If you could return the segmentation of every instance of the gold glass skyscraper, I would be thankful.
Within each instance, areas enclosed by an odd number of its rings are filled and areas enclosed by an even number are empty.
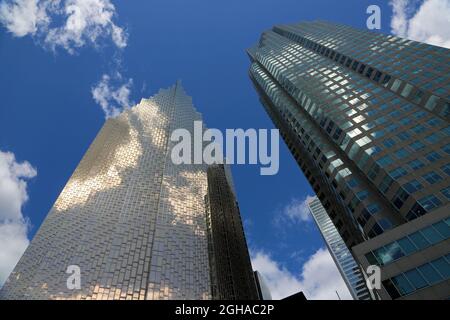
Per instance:
[[[201,120],[201,115],[196,111],[181,85],[177,84],[161,91],[150,99],[144,99],[136,106],[125,111],[116,117],[107,120],[64,188],[39,230],[0,292],[0,297],[4,299],[211,299],[211,272],[205,197],[208,191],[207,165],[174,165],[171,159],[172,142],[170,136],[174,129],[183,128],[192,132],[195,120]],[[69,266],[80,267],[81,289],[73,289],[66,285],[69,276],[66,272]],[[242,251],[237,254],[248,258],[248,251]],[[236,275],[229,274],[229,282]]]

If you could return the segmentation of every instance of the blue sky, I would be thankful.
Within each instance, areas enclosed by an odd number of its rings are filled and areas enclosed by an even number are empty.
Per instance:
[[[112,1],[114,15],[105,26],[106,30],[123,29],[123,33],[115,38],[107,35],[77,43],[53,39],[53,46],[47,35],[49,28],[25,24],[14,24],[0,12],[0,92],[0,151],[13,153],[16,158],[8,163],[30,164],[38,173],[16,174],[14,181],[27,182],[26,197],[20,197],[21,214],[30,220],[28,239],[32,238],[55,200],[104,121],[104,112],[92,95],[92,89],[101,84],[103,74],[110,78],[102,82],[111,91],[122,89],[123,96],[108,99],[107,103],[130,104],[153,94],[160,88],[170,86],[179,78],[210,128],[274,128],[259,102],[247,74],[249,62],[244,50],[256,42],[262,32],[276,24],[321,19],[345,24],[360,28],[366,28],[366,8],[373,3],[382,8],[382,32],[389,33],[391,29],[392,8],[385,1],[365,0],[303,0],[214,1],[202,0],[137,0],[132,1]],[[302,212],[302,200],[313,193],[285,145],[280,143],[280,170],[276,176],[260,176],[258,166],[233,166],[233,173],[248,241],[254,259],[270,272],[293,278],[300,286],[304,285],[301,273],[307,274],[303,265],[315,254],[324,254],[320,250],[324,245],[316,228]],[[55,11],[50,26],[64,24],[66,16]],[[278,288],[274,291],[287,293],[293,288]],[[98,3],[109,4],[109,0],[90,0]],[[17,5],[30,0],[15,0]],[[75,4],[83,0],[67,0]],[[12,0],[0,2],[12,4]]]

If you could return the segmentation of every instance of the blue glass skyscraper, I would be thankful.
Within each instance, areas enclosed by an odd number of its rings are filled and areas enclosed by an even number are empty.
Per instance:
[[[264,106],[337,229],[359,264],[365,269],[370,265],[378,265],[381,269],[382,287],[376,292],[384,299],[412,299],[419,298],[444,299],[450,297],[450,259],[449,226],[450,206],[450,50],[388,35],[356,29],[343,25],[319,21],[277,26],[263,33],[258,43],[248,50],[251,63],[249,74]]]

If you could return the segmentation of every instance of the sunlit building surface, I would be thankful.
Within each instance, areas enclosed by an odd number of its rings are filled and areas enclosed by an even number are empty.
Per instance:
[[[375,298],[366,285],[366,280],[360,268],[342,239],[342,238],[321,203],[319,199],[316,197],[307,204],[314,220],[322,235],[328,249],[338,269],[352,296],[356,300],[371,300]]]
[[[212,299],[205,198],[208,190],[207,167],[203,165],[173,165],[171,158],[171,150],[174,143],[169,140],[173,129],[184,128],[193,133],[194,120],[201,120],[201,115],[195,111],[191,99],[178,83],[171,88],[162,90],[150,99],[144,99],[136,106],[125,111],[116,117],[107,120],[64,188],[39,230],[0,292],[0,298],[5,299]],[[81,289],[68,289],[67,282],[70,275],[65,272],[72,265],[80,267]],[[248,251],[238,253],[248,257]]]
[[[382,287],[376,292],[384,299],[411,299],[420,298],[443,299],[450,297],[449,225],[447,220],[450,215],[450,50],[388,35],[354,29],[347,26],[323,22],[308,22],[292,25],[280,25],[263,33],[258,44],[248,50],[251,62],[250,75],[261,101],[326,210],[345,243],[363,268],[375,263],[381,267]],[[409,240],[399,243],[406,235]]]

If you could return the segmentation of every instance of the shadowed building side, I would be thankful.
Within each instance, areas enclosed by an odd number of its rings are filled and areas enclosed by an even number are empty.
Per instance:
[[[245,237],[238,204],[236,200],[230,173],[224,165],[214,165],[209,167],[207,171],[208,185],[208,194],[205,198],[207,213],[212,291],[212,295],[213,299],[257,300],[258,296]]]
[[[264,278],[260,272],[256,270],[253,274],[254,274],[254,277],[258,293],[259,299],[262,300],[272,300],[272,296],[267,284]]]

